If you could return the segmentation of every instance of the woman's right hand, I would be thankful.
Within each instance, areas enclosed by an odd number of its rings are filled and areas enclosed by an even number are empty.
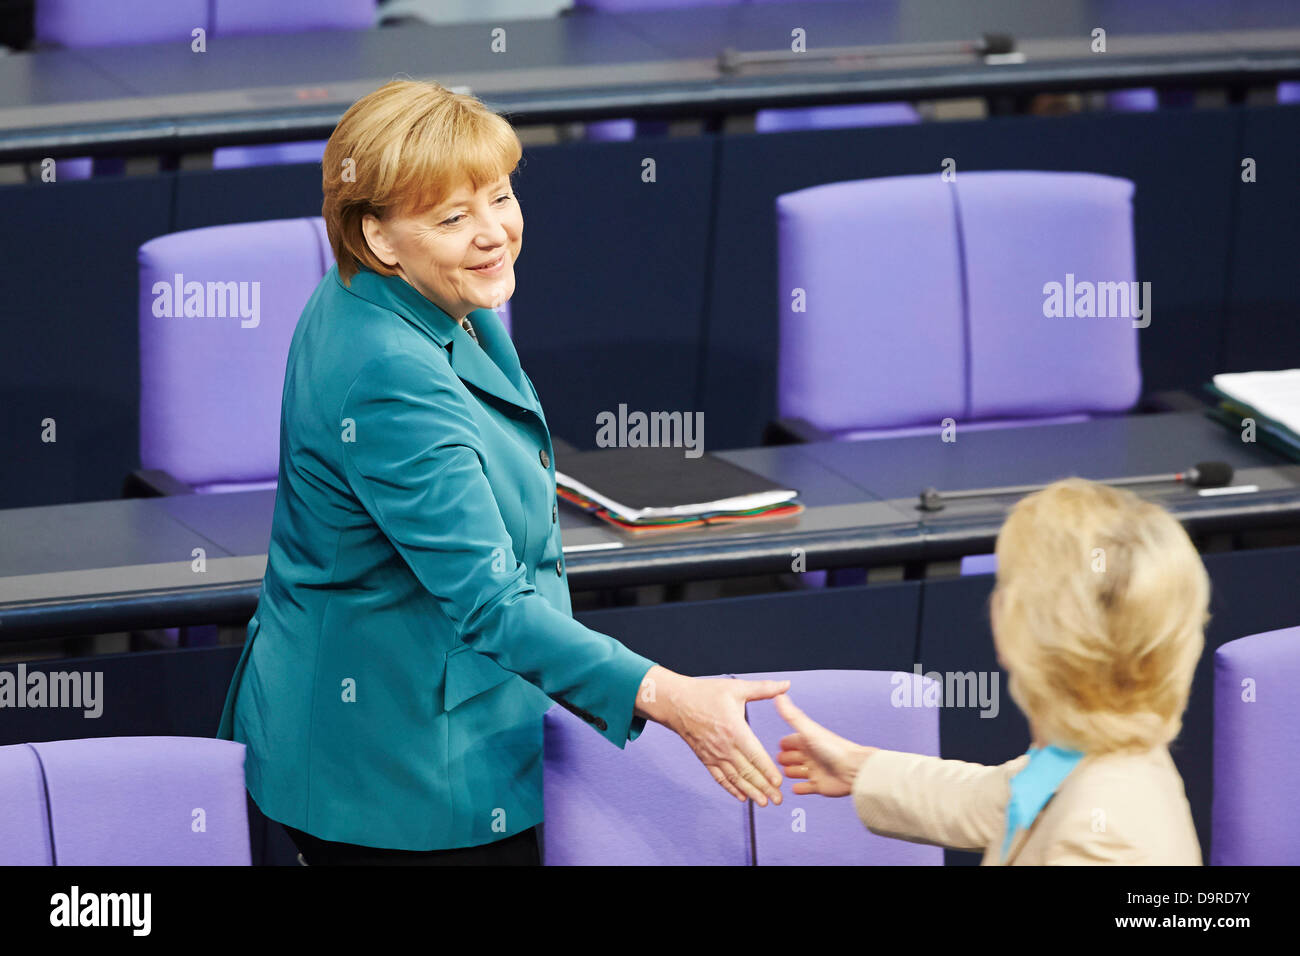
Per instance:
[[[761,806],[781,803],[781,775],[745,719],[745,701],[775,697],[788,689],[790,681],[691,678],[655,665],[646,674],[637,697],[636,713],[666,726],[682,737],[718,783],[740,800],[753,799]]]
[[[877,748],[859,745],[834,733],[811,719],[786,696],[776,697],[775,705],[779,714],[796,732],[781,739],[778,759],[784,767],[787,776],[800,781],[792,786],[795,794],[815,793],[830,797],[839,797],[851,794],[854,781],[863,763]]]

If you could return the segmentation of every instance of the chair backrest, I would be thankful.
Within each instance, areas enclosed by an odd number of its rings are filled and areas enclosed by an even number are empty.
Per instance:
[[[0,866],[37,866],[53,864],[48,807],[46,799],[44,778],[36,752],[27,743],[0,747],[0,831]]]
[[[1132,407],[1140,392],[1136,323],[1135,272],[1130,181],[1093,173],[962,172],[950,183],[933,174],[825,184],[778,197],[780,312],[779,406],[782,417],[800,417],[829,432],[898,428],[953,420],[1038,419],[1083,413],[1119,413]],[[1050,282],[1062,287],[1055,299],[1069,302],[1069,315],[1083,311],[1084,284],[1094,289],[1088,303],[1120,314],[1107,318],[1048,317]]]
[[[750,865],[747,807],[721,788],[697,760],[688,746],[672,731],[650,721],[639,736],[620,751],[591,729],[587,723],[557,705],[546,713],[544,723],[545,865]]]
[[[794,108],[779,108],[759,110],[755,116],[755,131],[760,133],[915,124],[921,122],[920,114],[912,105],[902,102],[883,102],[881,103],[834,105]]]
[[[243,744],[217,739],[182,737],[109,737],[30,744],[42,763],[49,800],[49,826],[57,865],[251,865],[245,786]]]
[[[217,35],[270,34],[324,30],[366,29],[373,25],[376,15],[376,0],[277,0],[273,4],[262,0],[214,0],[212,28]]]
[[[960,561],[960,576],[966,576],[996,574],[997,568],[996,554],[984,554],[964,555]]]
[[[1148,112],[1158,110],[1160,105],[1157,91],[1153,88],[1132,88],[1108,91],[1105,97],[1107,106],[1113,110],[1125,112]]]
[[[1213,788],[1211,858],[1212,865],[1300,865],[1300,820],[1296,813],[1296,795],[1300,790],[1300,697],[1294,690],[1300,682],[1300,626],[1244,637],[1219,646],[1214,657]]]
[[[939,755],[939,709],[932,707],[896,706],[895,701],[921,702],[929,679],[917,674],[846,670],[819,670],[778,673],[756,673],[736,675],[747,680],[791,680],[790,696],[810,718],[847,738],[891,750]],[[779,806],[753,807],[756,865],[943,865],[943,848],[877,836],[866,829],[858,816],[851,798],[835,799],[792,793],[788,777],[783,786],[783,803]],[[770,701],[752,701],[746,706],[749,723],[769,755],[779,752],[781,738],[793,732]]]
[[[162,470],[200,492],[249,490],[273,485],[278,475],[280,408],[288,350],[302,309],[334,260],[322,218],[315,217],[206,227],[162,236],[145,243],[139,250],[140,446],[142,468]],[[513,330],[508,302],[497,311],[508,335]]]
[[[112,5],[99,0],[37,0],[35,8],[35,37],[38,42],[75,48],[188,40],[193,29],[209,27],[209,0],[116,0]]]
[[[307,218],[215,226],[175,233],[148,241],[139,250],[140,425],[141,467],[162,470],[199,490],[210,484],[266,481],[278,475],[279,411],[289,345],[301,311],[332,260],[321,219]]]
[[[873,836],[859,821],[851,801],[794,795],[785,779],[782,806],[741,804],[715,782],[677,735],[653,722],[620,752],[578,719],[557,705],[545,715],[545,864],[550,865],[636,865],[941,864],[942,850]],[[791,695],[809,715],[843,734],[893,749],[938,754],[939,715],[937,709],[893,707],[892,694],[899,681],[925,681],[919,675],[829,670],[735,676],[748,679],[792,679]],[[790,731],[768,700],[750,703],[746,717],[769,754],[778,752],[780,738]]]
[[[574,0],[574,9],[615,13],[635,12],[645,10],[679,9],[692,7],[741,5],[745,0]]]
[[[321,164],[326,140],[218,147],[213,150],[213,169],[245,168],[254,166],[305,163]]]
[[[190,40],[194,28],[204,28],[210,35],[269,34],[328,29],[362,29],[371,26],[375,18],[376,0],[280,0],[274,4],[259,0],[112,0],[37,0],[35,15],[35,37],[40,42],[74,48]]]

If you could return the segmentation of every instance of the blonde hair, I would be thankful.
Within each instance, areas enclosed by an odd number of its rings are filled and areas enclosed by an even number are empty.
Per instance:
[[[1127,491],[1071,477],[1023,499],[1012,509],[997,538],[997,583],[995,593],[995,641],[1000,659],[1009,673],[1008,691],[1044,741],[1092,753],[1145,749],[1170,742],[1179,733],[1194,671],[1204,645],[1204,629],[1208,619],[1209,581],[1200,557],[1182,526],[1169,513]]]
[[[523,153],[519,138],[509,123],[472,96],[454,93],[433,82],[392,81],[354,103],[343,116],[327,143],[322,162],[323,215],[328,236],[344,285],[363,265],[385,276],[398,274],[375,256],[365,239],[361,223],[368,213],[381,219],[390,214],[416,214],[439,204],[467,180],[475,191],[515,171]]]

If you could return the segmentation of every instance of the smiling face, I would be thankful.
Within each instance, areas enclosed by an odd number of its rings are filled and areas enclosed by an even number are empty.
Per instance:
[[[514,264],[522,247],[522,213],[511,187],[509,176],[503,176],[475,192],[468,181],[439,204],[423,212],[388,216],[382,220],[367,214],[362,223],[365,239],[376,256],[446,313],[459,321],[476,308],[497,308],[512,296],[515,287]]]

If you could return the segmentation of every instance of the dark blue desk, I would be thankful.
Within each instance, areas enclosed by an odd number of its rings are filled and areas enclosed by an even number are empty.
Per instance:
[[[1225,84],[1242,88],[1300,74],[1300,10],[1282,0],[1246,0],[1192,9],[1166,0],[1133,0],[1122,5],[1099,0],[1004,0],[977,4],[890,2],[783,3],[434,26],[406,25],[366,31],[212,38],[205,54],[190,53],[189,42],[13,55],[0,58],[0,161],[99,153],[204,149],[223,143],[324,137],[350,103],[400,72],[466,88],[519,122],[557,122],[615,116],[717,116],[770,106],[1162,85]],[[975,40],[989,31],[1012,34],[1025,61],[988,63],[968,56],[878,57],[724,72],[716,60],[724,50],[788,51],[792,27],[806,29],[808,48]],[[1093,54],[1088,47],[1090,31],[1101,24],[1109,31],[1106,55]],[[490,30],[499,25],[506,29],[506,52],[491,51]]]
[[[1257,492],[1207,497],[1177,485],[1143,487],[1142,494],[1170,509],[1193,534],[1300,526],[1300,465],[1289,464],[1257,445],[1246,445],[1197,413],[1112,418],[1079,424],[961,433],[952,445],[928,438],[784,446],[719,453],[722,457],[798,490],[807,510],[794,518],[642,536],[629,536],[565,505],[561,510],[566,563],[573,591],[790,572],[794,548],[804,552],[807,570],[937,562],[989,551],[1014,496],[987,496],[951,504],[941,513],[923,513],[916,509],[918,492],[927,485],[953,490],[1054,480],[1072,473],[1095,479],[1179,471],[1200,460],[1223,459],[1239,470],[1235,484],[1259,486]],[[128,500],[0,511],[0,641],[198,623],[242,623],[252,615],[264,571],[275,492]],[[203,571],[193,570],[196,548],[202,548]]]

